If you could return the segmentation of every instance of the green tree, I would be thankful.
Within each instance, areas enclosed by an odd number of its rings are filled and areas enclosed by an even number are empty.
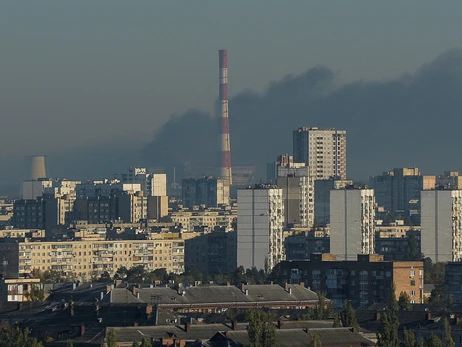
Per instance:
[[[427,337],[425,345],[427,347],[443,347],[442,341],[440,339],[436,334],[432,333]]]
[[[320,336],[316,334],[313,334],[310,341],[308,345],[310,347],[320,347],[322,346]]]
[[[21,329],[18,327],[14,328],[6,324],[3,324],[0,329],[0,347],[43,347],[42,343],[39,342],[34,338],[29,337],[29,333],[28,329]]]
[[[360,327],[359,326],[356,319],[355,312],[355,311],[351,303],[345,303],[342,309],[339,313],[340,319],[343,327],[352,327],[357,329]]]
[[[147,337],[143,337],[142,341],[141,342],[141,347],[152,347],[152,345],[148,338]]]
[[[378,340],[377,347],[399,347],[398,331],[399,325],[399,321],[394,311],[386,311],[383,315],[381,320],[381,324],[378,335]]]
[[[140,347],[140,345],[136,340],[132,343],[132,347]]]
[[[411,261],[419,261],[423,258],[423,254],[421,253],[420,248],[419,241],[415,233],[412,233],[408,238],[408,244],[405,250],[405,256],[404,260]]]
[[[248,319],[249,323],[247,327],[248,334],[250,342],[250,347],[270,347],[276,345],[276,336],[275,327],[271,320],[270,316],[262,310],[250,310],[248,313]]]
[[[74,347],[73,342],[72,340],[67,340],[66,345],[66,347]]]
[[[108,330],[106,336],[106,346],[109,347],[118,347],[117,339],[117,335],[114,329],[112,328]]]
[[[443,322],[443,331],[442,342],[445,347],[455,347],[455,343],[452,337],[452,334],[451,327],[447,318],[445,318]]]
[[[398,305],[400,310],[412,311],[412,306],[410,297],[406,292],[402,291],[400,294],[398,301]]]
[[[334,318],[333,327],[336,328],[341,327],[341,322],[339,316],[339,314],[337,313],[334,314]]]
[[[416,338],[415,334],[413,330],[406,330],[405,328],[404,333],[403,347],[416,347]]]
[[[392,282],[390,282],[389,286],[389,290],[387,290],[386,304],[387,304],[389,310],[396,311],[399,309],[398,301],[396,299],[396,291],[395,284]]]

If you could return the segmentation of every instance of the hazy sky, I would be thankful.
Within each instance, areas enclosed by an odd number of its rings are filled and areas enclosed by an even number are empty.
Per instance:
[[[229,48],[229,88],[231,95],[246,89],[261,91],[271,82],[289,74],[301,73],[318,64],[325,65],[338,72],[341,81],[385,79],[413,71],[421,64],[431,60],[448,49],[460,46],[462,0],[439,2],[430,0],[402,1],[283,1],[279,0],[207,1],[117,1],[113,0],[85,1],[12,1],[0,2],[0,158],[52,152],[78,146],[117,140],[150,141],[155,130],[173,113],[179,113],[191,107],[212,110],[217,94],[217,49]]]

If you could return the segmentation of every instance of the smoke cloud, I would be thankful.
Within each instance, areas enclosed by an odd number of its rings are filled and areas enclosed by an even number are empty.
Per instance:
[[[231,143],[233,165],[256,165],[260,176],[265,177],[264,167],[266,162],[273,161],[278,154],[292,152],[292,131],[301,126],[333,127],[347,130],[348,166],[348,177],[366,179],[370,175],[395,167],[418,166],[424,173],[437,174],[446,169],[462,169],[460,158],[462,114],[462,50],[451,50],[418,69],[415,73],[384,81],[359,81],[339,86],[336,74],[327,67],[317,66],[298,76],[286,76],[282,80],[272,83],[263,94],[246,91],[235,96],[229,100]],[[144,150],[144,157],[154,165],[168,167],[181,167],[189,163],[197,165],[216,165],[218,148],[217,122],[218,118],[202,112],[195,110],[174,117],[159,130],[152,141]]]

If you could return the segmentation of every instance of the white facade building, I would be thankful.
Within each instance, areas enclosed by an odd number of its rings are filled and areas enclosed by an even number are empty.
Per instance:
[[[338,260],[356,260],[358,254],[374,254],[375,240],[374,226],[375,214],[375,198],[373,189],[343,189],[339,190],[330,190],[330,253],[336,255]]]
[[[317,180],[324,179],[329,179],[333,177],[341,179],[346,179],[346,130],[324,129],[320,129],[316,127],[302,127],[293,132],[293,148],[294,162],[305,163],[311,168],[313,177]]]
[[[275,186],[265,185],[257,185],[248,189],[238,190],[238,209],[237,232],[237,258],[238,266],[243,266],[245,269],[254,267],[270,271],[277,263],[285,258],[284,253],[284,240],[283,236],[284,216],[284,207],[282,191]]]
[[[314,224],[314,181],[310,173],[310,168],[303,163],[291,163],[284,166],[277,167],[278,172],[277,185],[283,191],[284,209],[285,225],[291,224],[303,227],[312,228]]]
[[[143,192],[145,196],[167,196],[167,174],[155,174],[147,173],[146,168],[133,167],[129,167],[127,173],[121,174],[116,174],[115,178],[120,180],[123,183],[139,183]]]
[[[141,191],[141,185],[138,183],[122,183],[117,180],[104,180],[102,181],[91,181],[79,184],[76,187],[76,191],[77,199],[85,199],[89,197],[96,197],[100,196],[105,197],[109,197],[117,193],[125,191],[130,191],[135,193]]]
[[[429,257],[435,262],[462,261],[462,190],[429,190],[421,192],[421,250],[425,257]]]

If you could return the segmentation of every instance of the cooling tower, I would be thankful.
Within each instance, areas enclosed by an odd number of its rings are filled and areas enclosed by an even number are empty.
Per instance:
[[[45,156],[32,156],[30,160],[30,179],[35,180],[42,178],[46,178],[45,160]]]

